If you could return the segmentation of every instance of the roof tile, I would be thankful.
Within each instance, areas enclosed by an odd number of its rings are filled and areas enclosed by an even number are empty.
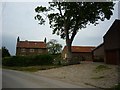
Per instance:
[[[46,44],[43,42],[39,42],[35,41],[37,42],[33,41],[20,41],[18,42],[17,43],[17,47],[26,48],[46,48]]]
[[[96,47],[90,46],[73,46],[71,48],[73,53],[74,52],[92,52],[92,50]],[[66,50],[66,46],[65,46],[63,50]]]

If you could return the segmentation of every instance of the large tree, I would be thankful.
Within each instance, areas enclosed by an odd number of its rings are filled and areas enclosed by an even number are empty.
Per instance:
[[[112,12],[114,4],[112,3],[114,2],[49,2],[49,7],[38,6],[35,8],[35,12],[38,14],[35,17],[36,20],[38,20],[40,25],[45,24],[45,18],[48,17],[50,26],[53,30],[53,34],[56,34],[62,36],[60,37],[66,40],[67,52],[68,61],[71,61],[72,59],[71,46],[74,39],[74,38],[79,30],[86,27],[89,24],[94,24],[94,25],[98,24],[98,20],[104,21],[106,18],[108,21],[113,14]],[[41,14],[43,14],[47,17],[42,17],[44,16]]]
[[[58,43],[58,41],[54,39],[52,39],[47,43],[48,53],[53,54],[57,54],[61,53],[62,47],[62,45]]]

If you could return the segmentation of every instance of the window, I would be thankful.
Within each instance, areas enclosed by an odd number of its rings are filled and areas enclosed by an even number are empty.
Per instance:
[[[34,49],[30,49],[30,52],[34,52]]]
[[[22,50],[21,48],[21,52],[25,52],[27,51],[23,48]]]
[[[38,52],[41,53],[42,53],[42,49],[39,49]]]

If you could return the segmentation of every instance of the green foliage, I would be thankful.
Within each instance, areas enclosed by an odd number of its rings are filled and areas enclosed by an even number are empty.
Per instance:
[[[67,52],[67,54],[69,61],[72,59],[71,46],[74,39],[76,35],[79,30],[80,29],[88,27],[86,26],[92,24],[97,25],[99,20],[104,21],[105,19],[109,20],[113,14],[112,10],[114,9],[113,6],[114,6],[113,2],[49,2],[49,7],[37,6],[39,7],[35,8],[35,12],[38,14],[35,16],[35,20],[38,20],[40,25],[45,24],[45,20],[47,16],[48,17],[50,26],[53,30],[53,34],[55,34],[59,35],[62,39],[66,39],[66,45],[68,49]],[[42,14],[46,16],[44,20],[44,17],[42,15]]]
[[[10,55],[10,54],[7,48],[6,47],[2,47],[2,58],[7,57],[11,56]]]
[[[53,54],[52,56],[54,60],[53,63],[55,65],[64,66],[68,65],[68,64],[67,60],[63,60],[61,56],[61,54]]]
[[[54,59],[54,63],[53,61],[54,65],[62,65],[62,64],[61,60],[62,62],[61,54],[56,54],[52,55]]]
[[[43,65],[48,65],[53,63],[53,59],[52,56],[48,55],[39,55],[37,56],[36,56],[34,60],[35,60],[37,65],[37,63]]]
[[[58,41],[54,39],[50,40],[47,44],[48,53],[51,54],[57,54],[61,53],[62,49],[62,45],[58,43]]]
[[[49,5],[51,5],[47,8],[48,7],[38,6],[39,7],[35,8],[35,11],[37,14],[35,17],[36,20],[40,21],[40,24],[44,24],[45,22],[45,21],[42,16],[41,14],[43,13],[47,17],[49,18],[49,23],[51,28],[53,28],[53,34],[57,33],[56,34],[61,36],[61,38],[66,38],[65,28],[68,30],[69,34],[76,34],[78,30],[79,29],[84,28],[88,25],[86,24],[90,24],[90,23],[95,25],[98,24],[98,20],[104,21],[106,19],[110,20],[111,15],[113,15],[112,11],[113,9],[114,4],[111,2],[50,2]],[[47,12],[51,11],[50,12],[50,13]],[[65,27],[65,23],[66,25],[66,27]]]
[[[3,58],[2,63],[3,66],[29,66],[42,65],[49,65],[53,64],[53,60],[52,56],[48,55],[38,55],[36,56],[17,56],[7,57]]]

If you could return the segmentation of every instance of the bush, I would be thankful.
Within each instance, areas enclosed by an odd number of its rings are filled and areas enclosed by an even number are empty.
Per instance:
[[[40,65],[48,65],[53,64],[53,60],[52,56],[48,55],[39,55],[34,58],[35,60],[34,59],[36,66],[37,64]]]
[[[62,65],[61,60],[62,62],[61,54],[56,54],[52,55],[52,56],[54,60],[53,63],[56,65]]]
[[[14,56],[3,58],[2,63],[2,65],[7,66],[28,66],[41,65],[48,65],[53,64],[53,60],[52,56],[48,55],[38,55],[36,56]]]

